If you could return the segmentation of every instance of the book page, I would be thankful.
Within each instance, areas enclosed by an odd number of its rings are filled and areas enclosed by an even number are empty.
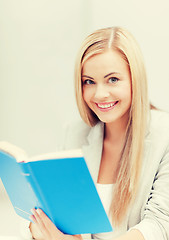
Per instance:
[[[56,159],[68,158],[81,157],[83,156],[83,154],[81,149],[71,149],[73,150],[58,151],[60,152],[47,153],[39,155],[34,156],[24,161],[28,162],[39,161],[43,160]]]
[[[17,162],[25,162],[27,158],[27,156],[26,152],[22,149],[8,142],[4,141],[0,141],[0,151],[1,149],[4,153],[5,152],[15,158]]]

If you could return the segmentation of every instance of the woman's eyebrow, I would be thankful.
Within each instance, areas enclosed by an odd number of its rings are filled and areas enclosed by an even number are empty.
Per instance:
[[[94,80],[95,79],[91,77],[86,75],[82,75],[82,79],[84,77],[89,78]]]
[[[107,77],[114,74],[118,74],[118,72],[112,72],[104,76],[105,79]]]

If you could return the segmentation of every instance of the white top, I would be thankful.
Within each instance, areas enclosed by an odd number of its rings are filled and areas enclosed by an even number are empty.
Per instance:
[[[110,209],[113,195],[114,185],[115,184],[101,184],[97,183],[96,186],[97,190],[103,205],[109,219],[112,226],[112,218],[110,213]],[[104,233],[92,234],[92,238],[97,239],[113,239],[117,237],[118,237],[120,231],[118,230],[120,229],[112,229],[114,230],[112,232]],[[113,226],[111,227],[113,228]]]
[[[97,183],[96,186],[97,190],[103,205],[107,214],[109,218],[110,221],[111,219],[110,214],[109,212],[111,204],[113,194],[114,184],[101,184]]]

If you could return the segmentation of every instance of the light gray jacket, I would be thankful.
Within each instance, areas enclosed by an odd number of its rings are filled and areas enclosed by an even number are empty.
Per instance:
[[[128,230],[133,227],[139,229],[146,240],[169,240],[169,114],[161,111],[151,110],[151,116],[149,128],[146,136],[144,156],[138,193],[133,205],[129,210],[121,233]],[[82,122],[78,122],[67,128],[62,144],[63,149],[82,148],[88,166],[94,181],[97,182],[98,174],[100,165],[103,142],[103,135],[104,129],[102,123],[98,123],[95,127],[91,128],[86,125]]]

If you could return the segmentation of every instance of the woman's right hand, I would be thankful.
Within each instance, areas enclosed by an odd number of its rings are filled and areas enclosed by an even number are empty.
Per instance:
[[[39,229],[36,224],[35,224],[31,222],[29,226],[29,228],[33,238],[39,240],[43,240],[44,238],[41,231]]]
[[[32,211],[33,215],[30,216],[31,220],[35,223],[30,225],[33,237],[38,240],[83,240],[82,236],[80,235],[71,235],[62,233],[54,224],[48,217],[41,209],[32,209]]]

